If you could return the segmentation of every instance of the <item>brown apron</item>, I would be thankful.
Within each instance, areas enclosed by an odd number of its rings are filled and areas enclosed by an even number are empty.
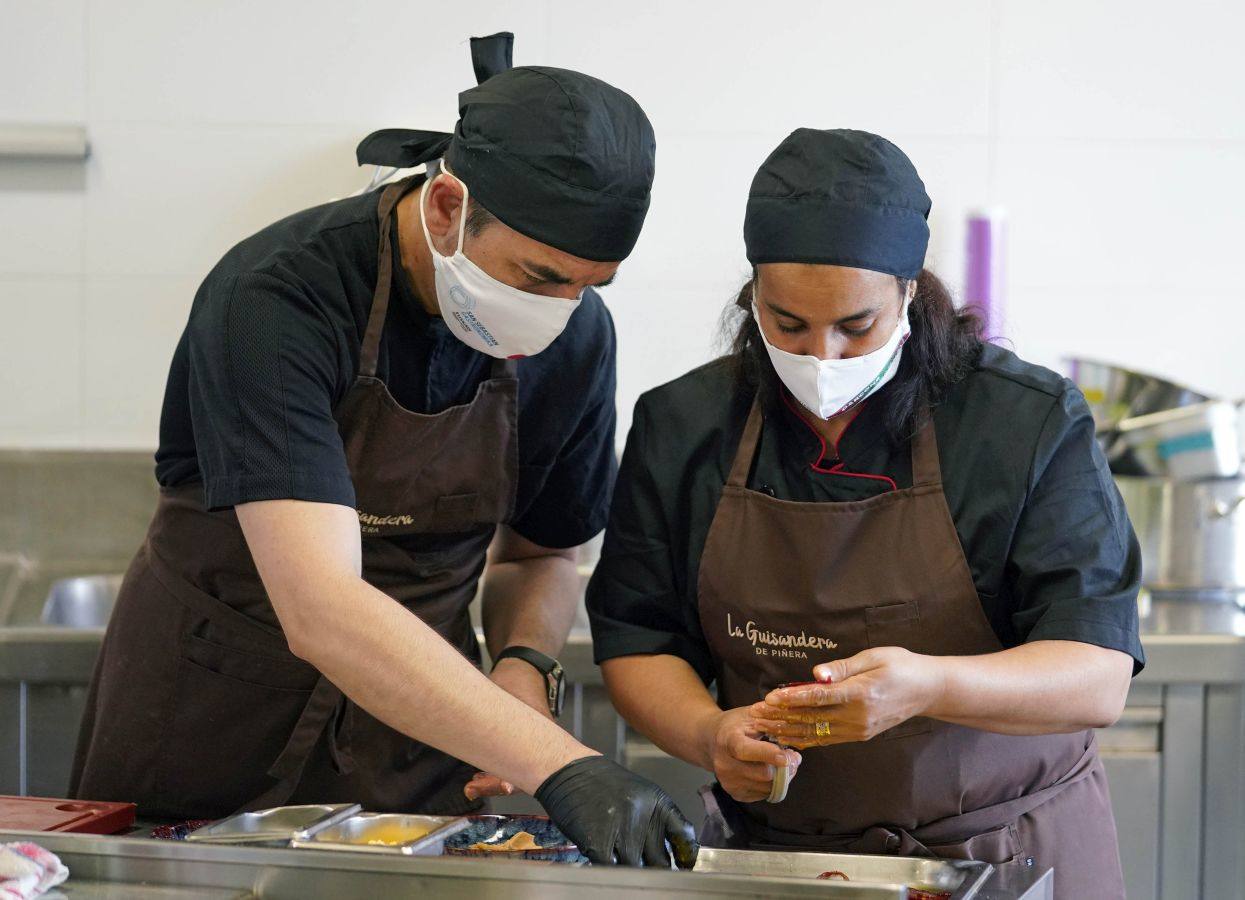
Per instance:
[[[126,574],[97,665],[80,736],[70,794],[89,799],[136,801],[145,816],[211,817],[291,802],[359,801],[368,810],[457,814],[480,807],[461,792],[473,768],[393,730],[357,707],[312,666],[291,654],[233,510],[208,512],[199,483],[163,490],[146,539]],[[517,483],[517,383],[515,363],[499,360],[471,403],[428,416],[406,411],[375,375],[394,267],[389,225],[397,201],[418,183],[411,178],[386,188],[379,201],[378,278],[361,349],[360,372],[335,412],[357,498],[364,579],[414,613],[477,665],[481,657],[468,612],[495,527],[512,515]]]
[[[929,416],[912,443],[913,487],[851,502],[795,502],[776,499],[746,487],[760,438],[763,416],[755,402],[707,538],[699,573],[699,617],[717,664],[718,703],[725,709],[749,705],[783,682],[809,680],[813,665],[875,647],[898,646],[926,655],[976,655],[1002,648],[984,613],[942,491],[935,432]],[[978,859],[1001,866],[1053,866],[1059,898],[1123,898],[1122,874],[1105,775],[1092,731],[1034,736],[1008,736],[916,717],[867,741],[808,749],[784,802],[738,804],[717,786],[705,795],[708,816],[703,837],[709,845],[792,848]]]

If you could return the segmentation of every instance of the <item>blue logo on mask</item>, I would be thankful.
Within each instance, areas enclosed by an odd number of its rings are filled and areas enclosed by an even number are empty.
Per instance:
[[[449,290],[449,295],[452,301],[459,307],[464,310],[469,311],[473,310],[476,304],[475,299],[458,285],[454,285]]]

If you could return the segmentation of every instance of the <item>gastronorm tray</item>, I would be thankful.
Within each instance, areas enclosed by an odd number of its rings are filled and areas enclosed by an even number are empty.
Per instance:
[[[315,804],[311,805],[285,806],[251,812],[239,813],[190,833],[185,840],[192,842],[242,844],[271,844],[284,845],[296,839],[305,838],[359,812],[361,808],[358,804]]]
[[[808,852],[760,851],[701,848],[694,871],[707,873],[814,879],[825,872],[836,871],[846,874],[850,883],[903,887],[950,893],[950,900],[970,900],[976,896],[993,871],[993,866],[983,862],[916,857]],[[843,882],[827,881],[827,885]]]
[[[311,834],[293,839],[290,846],[302,848],[411,855],[440,855],[443,851],[445,839],[467,827],[469,822],[466,818],[394,813],[363,812],[351,816],[326,827],[320,828]]]

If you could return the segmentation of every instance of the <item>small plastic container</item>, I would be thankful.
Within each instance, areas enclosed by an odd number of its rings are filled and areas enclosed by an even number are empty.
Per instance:
[[[771,785],[771,791],[766,799],[768,803],[775,804],[783,802],[787,795],[790,784],[795,774],[796,766],[775,767],[774,776]]]
[[[781,803],[786,798],[791,781],[794,779],[798,766],[786,766],[784,767],[776,767],[771,787],[771,791],[766,801],[772,804]],[[789,688],[822,685],[830,683],[819,681],[796,681],[777,684],[775,689],[780,690]],[[769,738],[773,743],[784,746],[781,742],[773,738]]]
[[[1152,475],[1166,476],[1179,480],[1195,480],[1220,477],[1233,477],[1239,474],[1242,462],[1238,410],[1235,404],[1225,401],[1210,401],[1123,420],[1119,424],[1119,433],[1145,469]]]

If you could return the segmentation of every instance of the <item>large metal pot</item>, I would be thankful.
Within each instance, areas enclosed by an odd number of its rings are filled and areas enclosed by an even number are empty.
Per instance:
[[[1245,605],[1245,477],[1185,482],[1162,478],[1115,476],[1141,545],[1143,560],[1143,582],[1154,593],[1218,595]]]

